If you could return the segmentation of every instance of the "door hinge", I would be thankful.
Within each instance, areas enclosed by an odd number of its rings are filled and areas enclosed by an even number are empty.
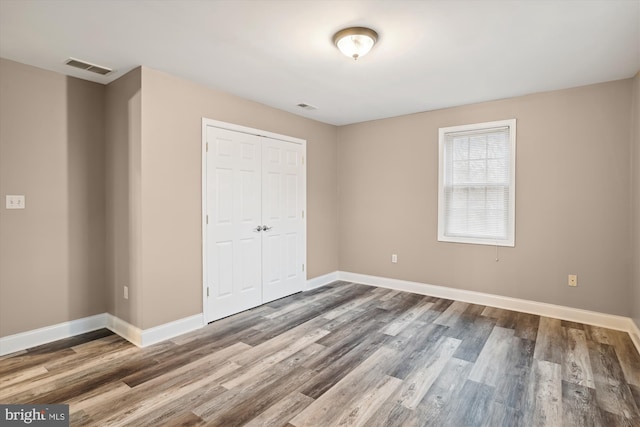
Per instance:
[[[302,163],[303,165],[305,161],[305,157],[303,156],[302,156]]]
[[[208,224],[208,215],[206,215],[206,224]]]
[[[306,265],[302,264],[302,271],[305,271],[305,266]]]
[[[209,145],[207,141],[206,146],[206,152],[208,152]]]
[[[302,218],[306,217],[305,216],[305,212],[306,211],[302,210]]]
[[[207,287],[207,297],[209,297],[209,287]]]

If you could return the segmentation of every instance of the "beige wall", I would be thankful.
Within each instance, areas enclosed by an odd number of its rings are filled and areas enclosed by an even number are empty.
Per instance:
[[[106,311],[143,329],[202,312],[201,283],[201,120],[202,116],[306,139],[308,143],[308,278],[338,270],[337,216],[336,128],[213,90],[146,68],[138,68],[105,87],[2,59],[0,73],[0,130],[0,194],[27,194],[27,210],[19,211],[0,210],[0,337]],[[129,286],[129,300],[123,298],[123,286]],[[175,204],[176,194],[187,203]]]
[[[631,113],[632,126],[633,176],[632,186],[633,192],[632,198],[633,204],[632,216],[633,220],[634,258],[634,270],[632,288],[632,317],[640,329],[640,71],[633,80],[632,95],[633,99]]]
[[[309,279],[338,269],[337,234],[336,127],[307,119],[204,87],[191,82],[143,67],[142,72],[142,169],[141,196],[143,309],[141,325],[144,329],[202,312],[201,191],[201,118],[205,117],[301,138],[307,140],[308,256],[308,275]]]
[[[140,218],[141,144],[141,104],[142,100],[141,87],[141,68],[137,68],[106,86],[105,121],[105,135],[106,145],[105,158],[106,200],[107,218],[105,239],[106,247],[106,278],[107,306],[108,312],[136,326],[141,327],[141,314],[140,307],[142,302],[140,272],[141,235]],[[129,287],[129,298],[125,300],[123,296],[124,285]]]
[[[340,270],[389,277],[526,299],[622,315],[630,315],[631,241],[629,136],[632,80],[625,80],[356,124],[338,128],[338,142]],[[516,248],[500,248],[496,263],[496,247],[437,242],[438,127],[517,118]],[[576,289],[566,286],[569,273],[578,275],[579,285]],[[390,263],[391,253],[398,253],[398,264]]]
[[[105,312],[106,307],[104,292],[104,230],[105,214],[103,173],[104,129],[103,115],[104,86],[6,60],[0,59],[0,239],[0,337]],[[25,194],[26,210],[8,210],[4,208],[6,194]]]

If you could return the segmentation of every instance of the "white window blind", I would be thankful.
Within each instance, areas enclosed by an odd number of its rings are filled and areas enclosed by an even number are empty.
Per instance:
[[[439,198],[438,241],[514,246],[515,218],[515,119],[502,121],[444,128],[440,128],[439,143],[440,154],[439,175]]]

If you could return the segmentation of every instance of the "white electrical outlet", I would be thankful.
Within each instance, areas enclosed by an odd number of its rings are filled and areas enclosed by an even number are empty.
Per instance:
[[[391,258],[391,262],[393,263],[397,263],[398,261],[398,259],[397,254],[392,254]]]
[[[128,286],[124,286],[123,295],[124,299],[128,299],[129,294],[128,290]]]
[[[573,287],[577,287],[577,275],[569,275],[568,278],[568,286]]]
[[[24,209],[25,207],[25,196],[23,195],[6,195],[6,209]]]

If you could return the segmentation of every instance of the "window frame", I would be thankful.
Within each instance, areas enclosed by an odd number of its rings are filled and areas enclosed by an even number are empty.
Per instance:
[[[515,219],[516,197],[516,119],[510,119],[439,128],[438,144],[439,148],[438,173],[438,241],[444,242],[513,247],[515,247]],[[508,208],[507,239],[501,239],[472,237],[460,236],[449,236],[445,235],[446,214],[445,209],[445,151],[446,135],[451,133],[481,131],[501,127],[509,127],[509,141],[511,146],[510,161],[509,202]]]

